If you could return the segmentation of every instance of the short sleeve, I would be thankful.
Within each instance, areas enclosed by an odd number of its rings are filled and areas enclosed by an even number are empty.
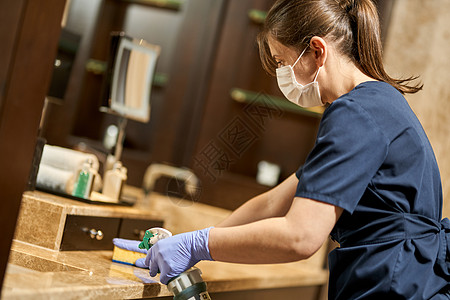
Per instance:
[[[350,99],[340,98],[332,103],[325,112],[321,120],[315,145],[311,152],[308,156],[304,165],[296,172],[299,182],[297,187],[296,196],[326,202],[342,208],[353,214],[353,212],[373,177],[382,164],[387,154],[389,142],[381,130],[366,111],[356,102]]]

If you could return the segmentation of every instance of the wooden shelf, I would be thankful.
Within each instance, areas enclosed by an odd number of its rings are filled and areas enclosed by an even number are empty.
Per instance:
[[[267,13],[268,12],[259,10],[253,9],[249,11],[248,14],[250,20],[257,24],[263,24],[267,15]]]
[[[184,1],[180,0],[121,0],[123,1],[152,6],[157,7],[174,10],[180,10],[182,5]]]
[[[231,97],[234,101],[242,103],[252,103],[264,105],[268,100],[280,109],[284,111],[299,114],[312,116],[314,117],[321,118],[323,114],[324,110],[323,106],[314,107],[310,108],[303,108],[288,101],[280,97],[255,92],[237,88],[233,88],[230,92]]]

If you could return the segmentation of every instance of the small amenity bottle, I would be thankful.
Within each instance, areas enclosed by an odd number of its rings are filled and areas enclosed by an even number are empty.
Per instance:
[[[127,178],[127,174],[126,168],[122,166],[121,162],[116,162],[111,170],[109,170],[105,173],[103,189],[102,190],[102,194],[116,201],[120,199],[122,188]]]
[[[89,199],[92,190],[94,179],[94,174],[91,170],[93,165],[93,163],[92,159],[87,159],[83,164],[81,169],[78,174],[77,180],[76,180],[72,194],[74,196],[86,199]]]

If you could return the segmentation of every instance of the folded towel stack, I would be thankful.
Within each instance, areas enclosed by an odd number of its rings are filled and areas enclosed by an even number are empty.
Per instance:
[[[99,163],[98,159],[95,155],[57,146],[45,145],[43,151],[38,173],[36,185],[37,187],[64,193],[70,194],[79,171],[82,165],[86,160],[91,159],[93,163],[93,168],[97,173],[99,168]],[[96,174],[93,190],[98,191],[101,189],[101,177]]]

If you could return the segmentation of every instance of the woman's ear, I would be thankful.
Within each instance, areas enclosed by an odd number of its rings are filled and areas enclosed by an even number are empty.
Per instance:
[[[322,67],[325,63],[327,57],[328,51],[328,46],[326,42],[323,38],[317,36],[313,36],[315,37],[311,38],[310,45],[311,49],[314,54],[314,57],[316,61],[318,67]]]

